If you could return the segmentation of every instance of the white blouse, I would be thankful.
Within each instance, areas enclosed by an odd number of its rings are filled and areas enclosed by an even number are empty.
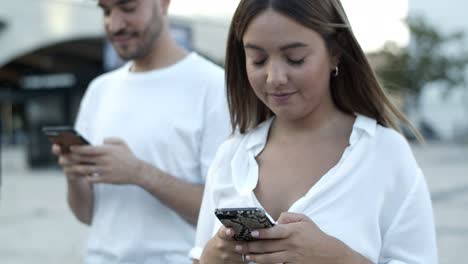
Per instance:
[[[322,231],[340,240],[374,263],[405,264],[433,264],[438,262],[432,207],[430,197],[423,173],[418,166],[406,140],[394,130],[378,125],[374,119],[358,115],[354,123],[348,146],[337,164],[324,175],[305,195],[292,204],[288,211],[307,215]],[[273,119],[269,119],[245,135],[235,134],[220,147],[208,173],[203,200],[198,222],[195,247],[190,251],[190,258],[199,259],[206,244],[216,233],[221,226],[214,214],[215,208],[243,207],[262,207],[253,192],[257,184],[259,176],[259,169],[255,158],[265,147],[268,133]]]

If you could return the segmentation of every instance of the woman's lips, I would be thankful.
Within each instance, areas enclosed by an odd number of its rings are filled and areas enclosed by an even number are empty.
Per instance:
[[[289,98],[297,92],[282,92],[280,93],[271,93],[270,95],[276,102],[280,103],[284,103],[284,102],[288,101]]]

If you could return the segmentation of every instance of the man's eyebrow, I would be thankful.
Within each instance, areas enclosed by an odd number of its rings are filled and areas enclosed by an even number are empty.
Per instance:
[[[117,0],[115,4],[116,5],[121,5],[125,4],[129,2],[133,2],[136,0]]]
[[[280,50],[283,51],[290,49],[306,47],[308,46],[307,44],[300,42],[295,42],[293,43],[287,44],[283,46],[280,47]],[[260,51],[264,51],[264,49],[256,45],[247,43],[247,44],[244,45],[244,49],[251,49]]]
[[[101,3],[98,3],[98,6],[103,9],[109,8],[111,7],[114,6],[123,5],[130,2],[132,2],[135,0],[118,0],[116,1],[110,5],[110,7],[109,7],[106,6]]]

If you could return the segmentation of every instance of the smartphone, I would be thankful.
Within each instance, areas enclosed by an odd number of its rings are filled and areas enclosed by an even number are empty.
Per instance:
[[[273,227],[274,223],[269,219],[265,212],[262,208],[252,207],[247,208],[223,208],[215,209],[215,215],[221,222],[225,227],[232,228],[235,233],[233,237],[235,240],[242,241],[253,241],[258,239],[251,236],[251,232],[259,229]]]
[[[70,150],[70,146],[77,145],[89,145],[89,142],[82,136],[72,127],[68,126],[52,126],[48,127],[43,127],[42,130],[44,133],[52,143],[59,145],[64,153],[68,153]]]

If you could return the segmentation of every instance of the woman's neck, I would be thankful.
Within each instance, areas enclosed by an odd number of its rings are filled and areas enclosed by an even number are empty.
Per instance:
[[[301,119],[293,120],[286,120],[279,117],[276,117],[270,131],[269,139],[277,139],[283,142],[290,141],[314,140],[321,140],[326,138],[347,136],[351,132],[354,121],[354,116],[342,112],[335,107],[329,111],[317,112]]]

